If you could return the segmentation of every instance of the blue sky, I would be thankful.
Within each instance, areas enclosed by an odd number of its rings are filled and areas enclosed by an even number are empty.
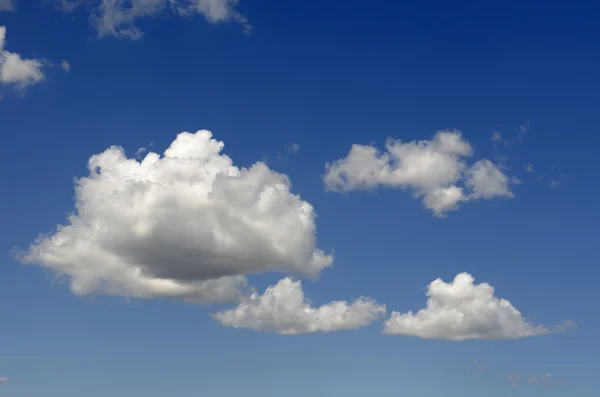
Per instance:
[[[99,1],[87,1],[68,12],[54,1],[17,1],[13,10],[0,0],[0,23],[7,31],[0,63],[1,198],[0,247],[6,254],[0,266],[0,396],[165,396],[310,395],[587,396],[600,387],[597,377],[598,336],[596,245],[598,224],[596,159],[600,69],[597,47],[599,7],[587,1],[564,4],[532,1],[478,2],[290,2],[241,0],[182,16],[142,1],[109,14]],[[166,165],[154,174],[136,174],[141,185],[158,177],[167,188],[156,193],[174,206],[131,206],[116,163],[103,163],[106,170],[77,202],[108,230],[119,233],[110,244],[96,236],[85,222],[68,230],[71,240],[90,244],[76,255],[65,246],[46,245],[28,262],[15,258],[14,247],[26,251],[40,233],[55,233],[75,207],[74,178],[88,177],[87,160],[117,144],[133,159],[139,148],[162,155],[174,141],[182,144],[173,156],[188,164],[173,175]],[[477,307],[489,298],[482,289],[467,288],[464,296],[440,295],[451,310],[475,307],[458,330],[431,310],[434,322],[394,328],[396,335],[381,335],[394,310],[401,316],[426,307],[426,287],[438,277],[448,284],[462,271],[495,288],[495,297],[507,299],[523,316],[504,316],[506,309]],[[287,276],[302,281],[303,292],[316,308],[337,300],[347,300],[342,321],[323,311],[303,318],[286,297],[278,312],[260,295],[224,301],[199,293],[210,271],[223,275],[219,264],[261,294]],[[178,133],[209,130],[237,168],[264,161],[270,168],[221,178],[205,208],[193,207],[204,185],[196,181],[209,167],[199,166],[180,153],[215,144],[199,133],[179,142]],[[220,232],[207,226],[211,215],[225,213],[258,229],[248,237],[226,222],[214,224],[236,243],[230,251],[203,243]],[[281,188],[271,212],[250,211],[242,199],[253,182],[265,189]],[[107,268],[125,269],[130,263],[150,275],[147,287]],[[436,193],[451,186],[462,189],[454,204],[440,207]],[[333,266],[309,256],[316,248],[333,255]],[[373,154],[358,160],[349,153],[354,143]],[[141,229],[125,233],[121,223],[132,219]],[[266,250],[268,241],[285,248],[280,255]],[[120,193],[113,201],[96,193],[102,189]],[[577,324],[562,333],[553,327],[566,321]],[[158,277],[177,284],[174,288],[154,285]],[[360,308],[351,304],[361,296],[371,298]],[[159,225],[147,235],[142,220]],[[396,151],[386,152],[386,139],[394,139]],[[423,157],[440,160],[421,169]],[[453,144],[435,136],[443,129]],[[22,74],[25,60],[38,60]],[[544,332],[531,331],[530,325],[545,325]],[[315,209],[304,219],[305,202]],[[154,198],[140,189],[141,202]],[[540,377],[552,373],[548,388]],[[279,335],[292,327],[299,335]],[[289,291],[298,292],[297,284],[285,284]],[[221,322],[210,314],[228,313]],[[519,374],[516,388],[508,377]],[[153,260],[163,254],[173,261]]]

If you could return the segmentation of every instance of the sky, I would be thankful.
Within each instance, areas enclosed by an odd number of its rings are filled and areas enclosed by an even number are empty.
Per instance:
[[[440,2],[217,0],[0,0],[0,182],[0,252],[0,396],[232,396],[247,395],[280,396],[590,396],[598,394],[599,333],[597,271],[597,158],[600,93],[599,6],[587,1]]]

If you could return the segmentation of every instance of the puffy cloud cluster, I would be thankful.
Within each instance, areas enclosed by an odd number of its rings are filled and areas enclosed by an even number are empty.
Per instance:
[[[453,282],[446,283],[440,279],[436,279],[428,285],[427,293],[428,299],[426,308],[419,310],[415,315],[412,311],[405,314],[397,312],[392,312],[390,318],[384,323],[384,333],[396,335],[409,335],[427,339],[441,339],[458,341],[472,339],[512,339],[546,334],[551,331],[545,326],[532,324],[526,321],[518,310],[506,299],[497,298],[494,294],[494,288],[486,283],[474,284],[474,279],[469,273],[461,273],[456,276]]]
[[[257,330],[273,332],[286,335],[292,335],[315,332],[326,332],[356,329],[369,324],[376,320],[381,319],[386,313],[385,305],[379,305],[374,300],[362,297],[350,304],[345,301],[336,301],[316,308],[311,306],[311,302],[306,300],[300,281],[293,281],[289,278],[284,278],[275,285],[268,287],[263,295],[254,293],[233,309],[219,312],[214,315],[215,319],[223,325],[236,328],[249,328]]]
[[[203,130],[196,133],[180,133],[162,156],[149,151],[141,161],[126,156],[122,148],[115,146],[89,158],[89,175],[76,180],[76,211],[70,216],[66,225],[59,225],[55,233],[41,237],[19,256],[22,261],[40,264],[70,278],[72,290],[78,294],[102,293],[146,298],[169,297],[202,303],[210,303],[239,300],[246,284],[245,275],[272,272],[316,277],[322,269],[332,266],[333,257],[316,248],[315,212],[311,205],[290,192],[290,183],[287,176],[273,171],[260,161],[248,168],[237,168],[228,156],[221,154],[224,144],[212,138],[211,132]]]
[[[436,133],[432,140],[403,142],[396,140],[388,140],[385,151],[381,152],[373,146],[355,144],[345,158],[327,164],[324,180],[327,191],[344,192],[359,190],[371,190],[381,186],[386,186],[411,190],[416,197],[422,198],[425,207],[433,211],[436,216],[444,216],[446,212],[457,209],[461,203],[477,199],[488,199],[496,197],[514,197],[509,187],[511,180],[493,163],[487,159],[479,160],[469,167],[465,160],[472,155],[472,147],[457,130],[444,130]]]
[[[243,25],[246,32],[251,32],[251,27],[247,19],[236,8],[240,0],[104,0],[87,2],[83,0],[58,0],[59,7],[68,12],[78,7],[90,3],[95,4],[90,15],[90,21],[92,25],[98,32],[99,36],[109,35],[134,39],[138,39],[144,34],[135,23],[140,19],[157,16],[164,12],[169,11],[180,16],[188,16],[196,14],[200,14],[210,23],[214,24],[229,21],[234,21]]]
[[[289,335],[356,329],[383,318],[387,307],[363,296],[353,302],[337,301],[315,306],[305,297],[301,282],[285,277],[260,295],[247,287],[247,275],[271,272],[315,278],[325,269],[333,266],[333,256],[317,248],[315,212],[311,205],[292,192],[289,179],[260,161],[247,168],[238,168],[223,151],[224,143],[214,139],[211,132],[202,129],[195,133],[181,132],[162,155],[142,149],[129,158],[121,147],[114,146],[88,159],[89,174],[75,181],[75,209],[65,225],[58,225],[55,232],[40,236],[26,251],[16,254],[21,261],[42,266],[69,280],[72,291],[79,295],[98,293],[143,298],[173,298],[204,304],[235,302],[237,306],[213,314],[214,319],[224,326],[259,330]],[[447,182],[462,178],[471,198],[486,198],[508,194],[507,182],[495,183],[504,177],[490,161],[483,160],[467,168],[459,157],[470,153],[470,146],[455,132],[441,132],[430,142],[397,143],[388,145],[388,154],[380,155],[365,147],[352,152],[350,161],[329,167],[344,167],[343,180],[351,186],[364,186],[386,180],[395,180],[418,187],[428,203],[433,185],[463,190]],[[487,283],[475,284],[472,276],[462,272],[450,284],[438,279],[429,284],[427,307],[414,314],[393,312],[384,324],[384,333],[452,340],[517,338],[550,333],[548,327],[530,324],[509,301],[495,297],[493,288]],[[556,329],[565,330],[572,323],[565,323]],[[396,160],[382,159],[393,152]],[[368,164],[363,168],[352,168],[359,164]]]
[[[43,64],[41,60],[31,59],[24,59],[19,54],[12,52],[6,50],[6,26],[0,26],[0,83],[17,86],[19,88],[23,89],[29,86],[40,82],[44,79],[44,75],[42,71]]]

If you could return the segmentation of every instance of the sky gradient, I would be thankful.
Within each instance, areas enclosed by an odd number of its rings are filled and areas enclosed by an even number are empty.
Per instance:
[[[599,344],[596,231],[599,220],[596,153],[600,78],[598,50],[600,6],[582,0],[563,5],[538,1],[478,2],[336,2],[224,1],[158,2],[56,1],[0,1],[0,135],[3,140],[0,170],[0,248],[6,253],[0,265],[0,396],[92,396],[329,396],[596,396]],[[72,225],[62,231],[71,245],[55,238],[57,225]]]

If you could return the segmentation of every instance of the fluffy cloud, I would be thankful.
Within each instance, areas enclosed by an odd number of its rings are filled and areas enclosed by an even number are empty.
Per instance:
[[[71,65],[66,61],[62,61],[60,64],[60,66],[64,71],[68,73],[70,71],[71,67]]]
[[[71,0],[58,0],[59,7],[68,12],[82,5],[89,4],[95,4],[90,15],[90,23],[97,29],[99,36],[109,35],[134,39],[140,38],[144,33],[134,24],[140,19],[157,16],[164,12],[169,11],[180,16],[188,16],[198,14],[202,15],[208,22],[214,24],[229,21],[234,21],[242,24],[247,34],[252,30],[246,18],[240,12],[236,10],[239,0],[103,0],[99,1]]]
[[[305,298],[300,281],[293,281],[289,278],[284,278],[275,285],[268,287],[263,295],[253,294],[233,309],[220,312],[212,316],[223,325],[236,328],[248,328],[288,335],[292,335],[315,332],[328,332],[355,329],[365,326],[383,317],[386,312],[385,305],[378,305],[374,300],[362,297],[350,304],[345,301],[336,301],[316,308],[311,306],[311,302]]]
[[[0,11],[14,11],[16,8],[16,1],[14,0],[0,0]]]
[[[146,298],[157,297],[179,298],[200,303],[211,303],[238,300],[246,282],[244,275],[269,272],[315,277],[325,268],[332,266],[333,257],[316,248],[315,212],[310,204],[290,192],[290,183],[287,176],[273,171],[260,161],[248,168],[236,168],[228,156],[221,154],[224,144],[212,138],[211,132],[203,130],[195,133],[181,132],[163,155],[149,152],[140,161],[126,156],[122,148],[115,146],[89,158],[89,175],[76,180],[76,211],[69,217],[67,225],[59,225],[54,234],[42,236],[24,252],[18,255],[22,261],[41,265],[69,277],[73,291],[78,294],[102,293]]]
[[[472,155],[472,147],[457,130],[444,130],[436,133],[432,140],[403,142],[396,140],[388,140],[385,152],[380,152],[377,148],[367,145],[353,145],[347,157],[327,164],[324,182],[327,190],[341,193],[358,190],[370,190],[382,186],[386,186],[411,190],[416,197],[422,198],[425,207],[433,211],[436,216],[443,216],[446,212],[457,209],[460,203],[478,199],[498,197],[513,197],[509,187],[511,180],[493,163],[486,159],[480,160],[468,167],[465,159]]]
[[[474,279],[469,273],[461,273],[456,276],[453,282],[446,283],[440,279],[433,281],[428,287],[427,293],[428,299],[426,308],[419,310],[415,315],[412,311],[405,314],[394,311],[384,325],[384,333],[395,335],[411,335],[426,339],[440,339],[460,341],[470,339],[512,339],[546,334],[551,331],[545,326],[532,324],[526,321],[518,310],[506,299],[497,298],[494,294],[494,288],[486,283],[474,284]]]
[[[6,42],[6,27],[0,25],[0,83],[5,84],[14,85],[22,89],[28,86],[38,83],[44,79],[42,68],[42,61],[33,59],[24,59],[18,54],[5,50]]]

